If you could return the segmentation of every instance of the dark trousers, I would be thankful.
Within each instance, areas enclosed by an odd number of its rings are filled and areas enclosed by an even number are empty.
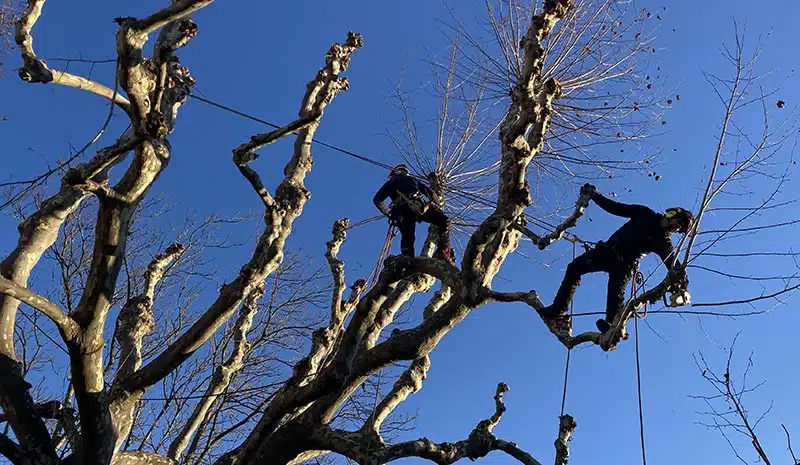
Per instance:
[[[552,305],[547,312],[553,316],[566,313],[569,305],[580,282],[583,275],[596,272],[607,272],[609,276],[607,287],[606,312],[606,321],[612,322],[624,304],[626,287],[632,277],[638,263],[638,259],[632,258],[620,257],[615,250],[601,243],[596,247],[577,257],[567,267],[566,272]]]
[[[396,224],[401,235],[401,254],[409,256],[415,256],[415,247],[416,223],[423,222],[436,226],[439,234],[438,249],[442,251],[450,248],[450,222],[448,217],[440,210],[432,206],[427,209],[422,215],[416,215],[407,205],[400,205],[392,210],[391,215]]]

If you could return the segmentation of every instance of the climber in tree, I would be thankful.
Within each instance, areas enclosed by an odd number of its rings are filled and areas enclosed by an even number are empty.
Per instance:
[[[541,310],[540,314],[546,318],[554,318],[565,314],[583,275],[596,272],[607,272],[609,276],[607,288],[606,318],[596,321],[597,329],[604,333],[608,331],[624,303],[626,286],[637,268],[639,259],[649,253],[656,253],[664,263],[670,273],[678,273],[676,280],[686,285],[687,281],[684,270],[673,256],[674,250],[670,235],[674,233],[686,233],[691,227],[694,218],[691,212],[679,207],[668,208],[664,214],[658,213],[643,205],[625,204],[611,200],[597,192],[594,186],[587,184],[582,187],[582,194],[587,196],[605,211],[613,215],[630,219],[606,240],[598,242],[596,246],[573,260],[567,267],[565,275],[552,305]]]
[[[429,187],[411,176],[407,167],[402,164],[396,166],[391,170],[388,181],[378,190],[373,199],[375,206],[397,226],[401,235],[401,254],[409,256],[415,256],[415,237],[416,223],[425,222],[437,226],[439,238],[436,256],[454,265],[455,259],[453,251],[450,247],[450,222],[447,216],[431,202],[433,195]],[[391,208],[387,208],[384,202],[387,197],[391,199]]]

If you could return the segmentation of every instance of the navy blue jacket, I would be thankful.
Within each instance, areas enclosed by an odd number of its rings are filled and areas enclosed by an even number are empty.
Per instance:
[[[635,260],[648,253],[656,253],[662,260],[668,269],[672,269],[672,256],[674,250],[669,231],[665,230],[661,223],[665,216],[643,205],[620,203],[607,198],[595,191],[591,199],[606,212],[619,217],[630,218],[627,222],[609,237],[605,244],[615,250],[623,260]]]
[[[421,193],[432,199],[432,192],[425,184],[410,176],[404,175],[394,175],[379,189],[373,198],[373,203],[377,205],[383,203],[386,198],[390,198],[395,205],[400,198],[400,193],[409,198],[421,192]]]

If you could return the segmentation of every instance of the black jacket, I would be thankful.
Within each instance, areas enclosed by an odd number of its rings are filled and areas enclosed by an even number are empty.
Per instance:
[[[390,198],[394,206],[400,198],[400,193],[407,197],[412,197],[418,193],[422,193],[430,199],[433,196],[431,190],[423,183],[410,176],[402,175],[395,175],[390,178],[377,192],[373,198],[373,203],[377,205],[383,203],[386,198]]]
[[[620,203],[607,198],[596,192],[592,196],[593,201],[604,210],[613,215],[631,219],[610,236],[604,244],[614,249],[623,260],[635,260],[648,253],[656,253],[662,260],[668,269],[672,269],[672,256],[674,250],[669,231],[665,230],[661,224],[664,215],[658,213],[643,205]]]

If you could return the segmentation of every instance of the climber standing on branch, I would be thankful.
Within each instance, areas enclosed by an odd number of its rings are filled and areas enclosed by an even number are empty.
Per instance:
[[[439,237],[437,250],[435,256],[454,264],[455,260],[454,253],[450,246],[450,222],[448,218],[439,208],[432,204],[433,194],[429,187],[411,176],[407,167],[402,164],[396,166],[391,170],[388,181],[378,190],[373,199],[375,206],[397,226],[401,235],[401,254],[408,256],[415,256],[415,241],[416,223],[421,222],[432,224],[437,227]],[[391,208],[387,208],[384,202],[386,198],[391,198]]]
[[[604,272],[609,274],[607,289],[606,318],[596,321],[597,329],[604,333],[609,330],[624,303],[626,286],[637,269],[640,258],[649,253],[656,253],[664,263],[669,273],[675,275],[674,280],[684,287],[688,284],[684,269],[674,257],[674,250],[670,235],[674,233],[686,233],[691,227],[693,220],[692,213],[680,207],[668,208],[664,214],[658,213],[643,205],[625,204],[614,201],[598,193],[593,185],[587,184],[582,187],[582,193],[608,213],[630,219],[606,240],[598,242],[596,246],[573,260],[567,267],[566,272],[552,305],[541,310],[540,314],[546,318],[554,318],[565,314],[583,275],[596,272]]]

